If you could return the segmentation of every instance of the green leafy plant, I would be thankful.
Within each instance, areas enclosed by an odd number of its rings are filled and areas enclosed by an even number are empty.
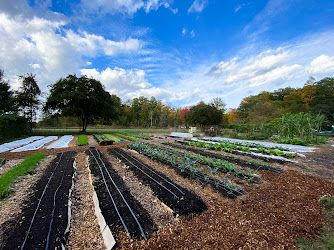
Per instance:
[[[117,143],[121,141],[120,140],[114,136],[113,136],[109,134],[103,134],[103,137],[104,135],[107,139],[112,140]]]
[[[80,135],[79,134],[78,139],[76,144],[79,146],[87,145],[88,143],[88,139],[86,135]]]

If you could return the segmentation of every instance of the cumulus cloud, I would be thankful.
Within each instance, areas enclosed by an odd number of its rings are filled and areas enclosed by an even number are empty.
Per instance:
[[[200,100],[199,94],[200,88],[194,86],[190,87],[174,87],[168,84],[162,87],[153,86],[147,79],[145,70],[131,69],[124,69],[116,67],[113,69],[109,68],[109,67],[102,71],[98,71],[97,69],[80,69],[81,74],[91,77],[100,81],[111,94],[115,94],[120,97],[123,101],[141,96],[149,97],[153,96],[160,100],[164,102],[179,101],[187,101]]]
[[[82,34],[63,28],[68,23],[64,21],[53,21],[38,17],[34,17],[30,19],[19,16],[12,17],[4,13],[0,13],[0,41],[2,53],[0,55],[0,68],[4,69],[7,77],[14,88],[18,88],[17,75],[21,75],[25,73],[31,72],[37,75],[42,88],[46,90],[46,85],[67,74],[77,72],[80,67],[89,64],[84,58],[93,58],[100,55],[111,56],[115,56],[121,54],[135,53],[139,51],[142,46],[142,42],[137,39],[130,38],[122,41],[114,41],[106,39],[104,37],[84,32]]]
[[[80,69],[81,74],[86,75],[89,77],[100,80],[101,82],[106,88],[110,93],[118,95],[124,97],[128,94],[137,92],[138,90],[145,89],[151,87],[151,85],[145,77],[146,74],[144,70],[139,70],[135,69],[127,70],[121,68],[117,68],[112,69],[108,67],[104,70],[100,72],[96,69]]]
[[[195,0],[188,10],[188,13],[192,13],[197,12],[199,13],[203,11],[203,10],[208,4],[208,0]]]
[[[308,69],[309,73],[312,74],[329,74],[333,75],[334,73],[334,56],[331,57],[324,54],[320,56],[311,61],[309,66]]]

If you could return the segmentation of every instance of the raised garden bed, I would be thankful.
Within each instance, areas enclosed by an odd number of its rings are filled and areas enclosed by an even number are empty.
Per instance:
[[[178,185],[172,181],[162,173],[156,171],[150,166],[144,163],[140,160],[130,154],[119,148],[111,148],[107,151],[119,159],[128,166],[131,171],[136,175],[138,179],[142,180],[145,184],[149,186],[157,197],[165,204],[171,208],[175,212],[173,213],[182,216],[191,217],[198,214],[207,209],[206,205],[199,197]]]
[[[9,221],[7,225],[12,225],[12,227],[8,227],[7,232],[2,235],[6,235],[6,239],[4,239],[1,249],[53,249],[61,249],[63,244],[66,240],[66,235],[69,230],[69,201],[68,203],[70,189],[72,185],[72,177],[74,173],[74,157],[76,153],[72,151],[59,153],[46,170],[45,173],[33,188],[34,192],[30,197],[21,213],[21,217],[19,221]]]
[[[107,224],[115,235],[116,241],[117,243],[118,233],[120,231],[126,232],[130,238],[134,237],[138,239],[147,239],[151,234],[157,230],[155,223],[153,221],[147,212],[137,200],[133,197],[121,178],[102,154],[97,149],[90,149],[85,153],[89,155],[89,166],[94,177],[93,180],[93,184],[99,200],[99,205]]]

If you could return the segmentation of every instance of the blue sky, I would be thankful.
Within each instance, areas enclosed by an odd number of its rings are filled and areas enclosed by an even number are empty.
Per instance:
[[[264,90],[270,91],[288,86],[301,88],[311,75],[319,80],[327,76],[334,77],[334,2],[327,0],[314,1],[308,0],[285,1],[281,0],[262,1],[258,0],[144,0],[16,0],[10,1],[0,0],[0,65],[14,90],[20,86],[17,76],[28,73],[35,74],[41,89],[48,95],[48,85],[55,83],[60,78],[75,73],[79,75],[83,74],[100,80],[108,91],[121,97],[123,101],[140,96],[154,96],[159,100],[177,107],[193,105],[202,100],[208,102],[216,97],[221,97],[226,103],[228,108],[236,108],[244,97],[257,94]]]

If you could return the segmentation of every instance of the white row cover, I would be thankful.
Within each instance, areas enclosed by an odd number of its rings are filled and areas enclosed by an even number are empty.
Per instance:
[[[40,139],[45,138],[42,136],[31,136],[31,137],[15,141],[7,143],[0,145],[0,153],[15,149],[15,148],[20,147],[27,144]]]
[[[300,145],[282,144],[268,142],[258,141],[244,140],[228,138],[216,137],[204,137],[203,140],[209,140],[224,141],[239,142],[244,143],[246,142],[251,143],[255,143],[260,144],[264,146],[271,147],[280,146],[286,148],[288,148],[293,151],[298,152],[313,152],[316,148],[302,146]]]
[[[61,148],[67,148],[69,143],[74,137],[71,135],[67,135],[63,136],[51,144],[45,147],[46,149]]]
[[[57,139],[59,137],[55,136],[49,136],[42,139],[31,143],[22,147],[18,148],[15,149],[10,152],[20,152],[25,151],[36,150],[44,146],[45,144]]]
[[[247,154],[256,156],[260,156],[260,157],[276,159],[283,160],[289,162],[293,162],[297,163],[297,161],[294,161],[287,158],[281,156],[271,155],[266,155],[261,153],[251,152],[246,152]],[[204,137],[203,140],[197,139],[198,138],[193,138],[192,141],[203,142],[210,144],[217,144],[220,142],[206,141]],[[245,152],[237,150],[235,150],[241,153],[245,153]],[[287,145],[285,144],[276,144],[279,145]],[[245,140],[240,140],[243,141],[245,142]],[[205,138],[208,139],[210,138]],[[246,141],[249,142],[251,141]],[[216,138],[215,136],[214,138]]]
[[[172,132],[170,136],[183,137],[193,137],[193,135],[189,133],[174,132]]]

